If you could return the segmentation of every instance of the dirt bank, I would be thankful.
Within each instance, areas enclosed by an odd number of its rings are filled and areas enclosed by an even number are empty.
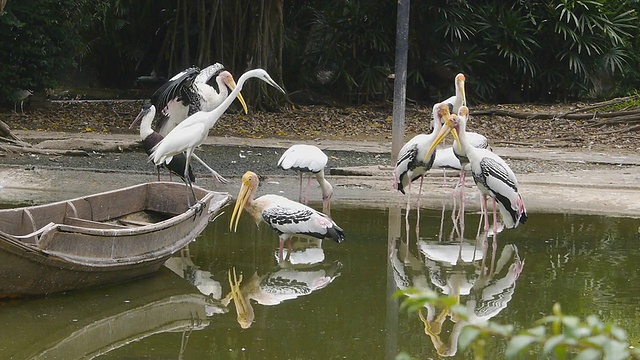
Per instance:
[[[156,175],[138,145],[137,136],[130,134],[93,134],[17,131],[17,135],[36,146],[64,149],[84,149],[89,156],[33,155],[6,154],[0,158],[0,203],[41,203],[115,188],[156,179]],[[640,156],[635,154],[587,150],[494,147],[494,151],[508,160],[518,175],[521,190],[529,212],[574,213],[640,217]],[[383,141],[360,141],[322,140],[306,142],[315,144],[329,152],[331,170],[328,178],[336,187],[333,206],[367,205],[373,207],[405,206],[406,197],[391,189],[391,168],[389,164],[390,143]],[[206,188],[230,193],[235,196],[239,188],[239,177],[247,170],[254,170],[264,177],[258,194],[279,193],[291,198],[297,198],[298,176],[274,168],[279,155],[294,141],[282,139],[254,139],[211,136],[198,154],[231,182],[226,185],[216,183],[199,168],[197,184]],[[423,205],[439,209],[442,203],[451,204],[451,186],[456,179],[456,172],[448,172],[448,186],[443,186],[442,170],[431,170],[424,186]],[[467,180],[468,209],[477,209],[478,195],[471,180]],[[311,199],[320,199],[319,189],[313,186]],[[418,186],[413,187],[416,194]]]

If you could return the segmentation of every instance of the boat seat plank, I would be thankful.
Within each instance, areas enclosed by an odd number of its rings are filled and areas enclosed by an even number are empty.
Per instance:
[[[104,223],[90,220],[66,216],[63,222],[67,225],[83,227],[88,227],[100,229],[119,229],[128,228],[128,226],[121,225],[117,224],[108,223]]]
[[[141,221],[126,219],[119,219],[118,222],[121,223],[126,226],[146,226],[154,224],[150,222]]]

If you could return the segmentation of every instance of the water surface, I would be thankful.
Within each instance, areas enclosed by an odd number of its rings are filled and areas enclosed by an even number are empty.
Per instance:
[[[346,230],[346,242],[293,240],[290,260],[278,263],[278,236],[264,225],[259,228],[243,214],[237,233],[229,233],[229,211],[207,227],[203,234],[156,276],[117,286],[34,299],[0,302],[0,317],[5,329],[0,340],[2,358],[52,358],[61,353],[109,359],[148,358],[312,359],[317,358],[392,359],[400,350],[419,358],[439,358],[438,352],[462,359],[472,357],[456,350],[457,323],[441,309],[425,308],[422,314],[401,311],[391,295],[400,287],[430,288],[444,294],[454,295],[480,318],[527,328],[550,311],[554,303],[561,302],[564,313],[582,316],[595,314],[626,329],[633,345],[640,346],[640,274],[639,221],[634,219],[554,214],[531,214],[525,226],[499,233],[493,275],[491,269],[491,237],[489,254],[482,256],[482,243],[475,238],[479,215],[467,213],[463,239],[454,233],[450,210],[422,210],[416,235],[416,213],[411,212],[409,233],[405,229],[404,210],[393,208],[387,210],[333,207],[331,216]],[[243,277],[240,287],[252,306],[255,317],[249,328],[243,330],[237,320],[234,302],[225,303],[230,288],[228,275],[231,268]],[[487,358],[501,358],[505,343],[498,341],[488,343]]]

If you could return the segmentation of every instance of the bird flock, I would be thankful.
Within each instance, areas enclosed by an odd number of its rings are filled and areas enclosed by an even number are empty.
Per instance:
[[[468,130],[470,117],[465,91],[465,75],[459,74],[454,77],[455,95],[433,105],[431,115],[432,131],[428,134],[418,134],[405,143],[399,153],[393,172],[392,188],[407,196],[405,219],[408,238],[412,183],[420,178],[417,203],[418,222],[424,175],[433,168],[460,170],[459,179],[453,190],[454,208],[452,215],[454,223],[463,218],[465,205],[464,199],[465,175],[469,171],[481,196],[481,214],[477,237],[483,239],[484,254],[488,248],[487,235],[493,233],[493,259],[496,251],[496,234],[504,228],[512,229],[526,222],[527,214],[515,174],[504,160],[492,151],[486,137]],[[247,114],[247,106],[240,92],[246,81],[251,78],[260,79],[285,94],[285,91],[262,69],[253,69],[242,74],[236,83],[232,75],[220,64],[216,63],[204,69],[191,67],[174,76],[154,93],[149,104],[144,105],[130,127],[140,124],[140,138],[149,160],[157,167],[159,181],[161,167],[165,167],[184,181],[187,188],[187,203],[188,207],[201,205],[192,188],[195,177],[190,165],[192,159],[197,161],[210,171],[214,179],[221,183],[229,182],[193,153],[206,139],[210,130],[237,97]],[[345,232],[331,217],[330,207],[334,191],[333,187],[325,177],[328,156],[316,146],[305,144],[296,144],[287,149],[274,167],[297,172],[299,179],[298,202],[279,195],[267,194],[256,198],[260,176],[249,170],[242,176],[241,185],[229,223],[229,231],[236,233],[242,212],[247,212],[257,225],[265,222],[279,237],[278,262],[284,262],[284,245],[288,247],[287,256],[291,255],[291,238],[295,236],[313,239],[331,239],[339,243],[345,240]],[[241,292],[242,275],[236,276],[235,269],[228,274],[231,291],[226,302],[233,300],[236,304],[239,322],[246,328],[252,323],[253,317],[247,291]],[[307,206],[309,199],[309,188],[314,177],[322,191],[322,212]],[[450,147],[439,147],[449,135],[454,138]],[[492,204],[492,227],[489,222],[488,201]],[[217,85],[217,90],[206,83],[213,78]],[[152,124],[157,114],[161,117],[153,129]],[[480,229],[484,223],[483,232],[480,237]],[[302,184],[306,175],[306,185]]]
[[[470,172],[482,198],[480,206],[485,235],[492,230],[495,250],[496,234],[504,228],[511,229],[526,222],[527,214],[523,199],[519,192],[516,176],[505,161],[491,150],[486,137],[468,130],[470,115],[465,92],[465,75],[457,74],[454,79],[456,94],[432,106],[432,131],[428,134],[419,134],[409,140],[400,150],[393,172],[393,188],[407,196],[405,220],[408,232],[412,182],[420,179],[417,203],[418,217],[425,173],[434,168],[447,168],[460,170],[459,180],[454,188],[454,210],[451,217],[458,220],[464,213],[465,172]],[[164,167],[181,178],[189,188],[187,206],[197,206],[198,201],[192,188],[195,177],[189,165],[194,158],[206,167],[217,181],[227,184],[227,180],[194,154],[194,150],[204,142],[210,130],[237,97],[247,114],[247,106],[240,92],[246,81],[251,78],[258,78],[280,91],[286,93],[263,69],[255,69],[245,72],[236,82],[231,73],[218,63],[203,69],[191,67],[174,76],[154,93],[151,104],[145,105],[130,127],[140,122],[140,137],[148,158],[157,168]],[[242,211],[249,214],[257,224],[265,223],[277,233],[279,238],[279,252],[281,261],[285,242],[291,248],[290,237],[297,236],[321,239],[328,238],[340,243],[345,239],[344,230],[331,218],[330,207],[334,189],[324,176],[328,158],[317,146],[297,143],[285,151],[275,166],[285,170],[295,170],[299,175],[299,189],[298,202],[282,196],[269,194],[255,198],[259,183],[259,176],[250,170],[244,174],[230,222],[230,231],[236,232]],[[310,184],[314,176],[322,192],[322,212],[307,206]],[[449,148],[437,148],[451,134],[454,140]],[[154,130],[151,125],[158,109],[161,117]],[[488,201],[492,202],[492,228],[489,223]],[[206,83],[213,78],[217,85],[217,90]],[[306,174],[306,187],[302,184]]]
[[[497,233],[504,228],[512,229],[526,222],[527,214],[523,198],[519,192],[517,178],[507,163],[490,149],[486,137],[466,130],[470,116],[464,89],[465,78],[462,73],[455,76],[455,95],[433,106],[433,131],[429,134],[419,134],[407,142],[400,151],[394,170],[394,182],[393,187],[403,193],[408,187],[407,196],[406,223],[407,233],[409,229],[410,191],[411,182],[421,179],[418,200],[418,216],[422,189],[422,180],[426,172],[432,168],[436,162],[438,167],[460,169],[460,178],[454,189],[454,209],[452,215],[455,221],[464,215],[464,199],[465,173],[469,170],[482,197],[481,206],[481,222],[484,221],[484,234],[493,233],[493,256],[495,257]],[[452,146],[445,149],[436,149],[450,133],[454,139]],[[493,226],[490,228],[488,217],[488,197],[492,203]],[[461,203],[457,214],[455,208],[458,198]],[[485,240],[484,247],[485,252],[488,246]]]
[[[160,178],[160,167],[166,167],[170,172],[179,176],[189,188],[187,199],[188,206],[198,206],[198,201],[192,187],[195,177],[190,165],[191,158],[197,160],[210,171],[215,179],[222,183],[229,182],[194,154],[194,150],[207,139],[209,131],[237,97],[247,114],[247,106],[240,92],[245,82],[251,78],[258,78],[280,91],[286,93],[263,69],[253,69],[242,74],[236,83],[232,75],[221,64],[217,63],[201,70],[195,66],[186,69],[173,77],[153,94],[150,104],[145,104],[139,114],[131,124],[130,129],[140,122],[140,138],[149,160],[156,165]],[[330,204],[334,187],[325,179],[324,171],[328,158],[318,147],[304,144],[297,144],[288,149],[278,162],[277,167],[287,170],[291,169],[300,173],[300,187],[299,202],[290,200],[282,196],[267,194],[254,199],[259,183],[258,175],[248,170],[242,178],[242,184],[230,222],[230,230],[235,232],[243,210],[252,216],[257,224],[264,222],[279,235],[279,257],[283,259],[284,243],[291,251],[290,237],[295,236],[320,239],[329,238],[339,243],[344,240],[344,231],[330,218]],[[312,175],[316,179],[322,191],[323,211],[318,211],[308,206],[308,192]],[[302,197],[302,173],[310,174],[303,203]],[[160,109],[161,117],[154,130],[152,125],[157,109]],[[218,90],[206,83],[213,78],[217,84]]]

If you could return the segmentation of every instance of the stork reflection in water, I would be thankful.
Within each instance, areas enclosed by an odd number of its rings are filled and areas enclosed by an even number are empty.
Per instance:
[[[439,356],[454,356],[457,352],[458,341],[462,328],[468,324],[480,324],[494,317],[507,307],[514,294],[516,282],[524,268],[524,261],[519,258],[517,246],[511,244],[503,246],[498,259],[491,258],[491,265],[485,264],[486,254],[481,251],[485,240],[481,237],[473,240],[463,239],[447,241],[440,238],[433,240],[418,239],[414,248],[409,247],[408,242],[394,237],[389,260],[397,288],[403,290],[414,289],[418,292],[406,292],[406,296],[420,296],[421,292],[434,292],[439,295],[452,297],[455,304],[466,309],[464,319],[453,312],[451,306],[440,302],[428,302],[419,311],[418,316],[424,327],[424,331],[431,341]]]
[[[243,329],[249,328],[255,319],[255,314],[252,301],[264,306],[274,306],[286,301],[295,299],[302,296],[306,296],[329,285],[333,280],[339,276],[342,265],[338,260],[331,263],[297,266],[291,264],[281,263],[266,274],[260,275],[256,272],[249,278],[245,280],[242,274],[238,275],[234,266],[227,274],[231,291],[221,302],[228,306],[232,299],[234,303],[238,322]]]

